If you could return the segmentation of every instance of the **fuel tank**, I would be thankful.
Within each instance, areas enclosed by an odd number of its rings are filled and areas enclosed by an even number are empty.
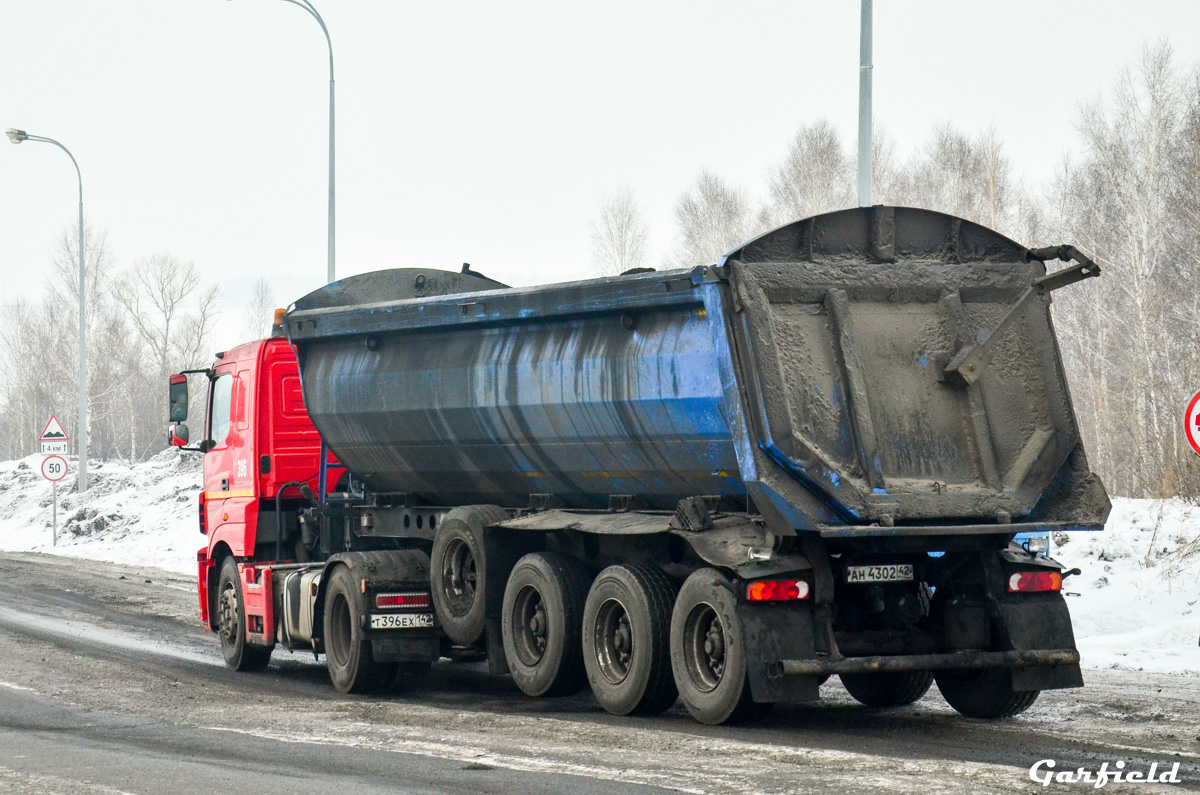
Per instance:
[[[739,247],[714,265],[512,289],[474,273],[402,268],[350,277],[297,300],[286,316],[287,335],[297,349],[308,414],[334,454],[371,489],[438,506],[484,502],[524,508],[536,494],[567,508],[607,508],[614,494],[648,508],[673,509],[682,498],[705,495],[743,504],[790,531],[852,527],[856,532],[903,533],[906,527],[1024,524],[1061,527],[1101,527],[1110,508],[1103,487],[1087,466],[1052,325],[1044,261],[1011,240],[962,219],[915,208],[874,207],[835,212],[788,224]]]

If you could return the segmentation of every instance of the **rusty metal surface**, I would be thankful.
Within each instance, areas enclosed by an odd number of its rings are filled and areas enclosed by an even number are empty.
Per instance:
[[[1080,658],[1079,651],[1072,649],[992,652],[968,651],[938,654],[860,657],[849,657],[837,659],[782,660],[769,667],[773,676],[815,676],[829,674],[853,674],[895,671],[1015,668],[1049,666],[1078,665]]]

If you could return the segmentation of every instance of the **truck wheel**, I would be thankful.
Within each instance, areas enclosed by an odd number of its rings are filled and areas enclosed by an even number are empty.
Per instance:
[[[670,643],[671,614],[676,590],[670,579],[657,568],[641,565],[614,565],[603,570],[591,586],[584,609],[582,636],[585,669],[594,695],[605,710],[616,715],[651,715],[661,713],[676,701],[678,694],[671,668]]]
[[[670,637],[671,661],[675,680],[680,696],[691,715],[699,722],[712,725],[743,720],[752,712],[753,704],[747,680],[746,658],[741,624],[736,614],[736,602],[731,584],[725,576],[715,569],[705,568],[692,573],[681,588],[672,613]]]
[[[254,645],[247,642],[245,632],[246,623],[243,600],[236,562],[233,557],[226,557],[221,567],[217,595],[215,617],[223,655],[227,667],[236,671],[260,671],[267,667],[271,654],[271,648]]]
[[[886,708],[912,704],[925,695],[934,680],[930,671],[906,671],[863,674],[844,674],[840,676],[843,685],[853,698],[866,706]]]
[[[581,644],[582,617],[589,584],[588,572],[577,560],[553,552],[529,553],[518,561],[512,570],[504,595],[501,621],[504,649],[512,677],[521,691],[531,696],[563,696],[578,692],[587,683]]]
[[[328,671],[334,688],[341,693],[361,693],[378,691],[391,679],[395,663],[378,663],[373,659],[370,641],[363,637],[360,620],[362,615],[356,585],[348,569],[343,566],[337,566],[330,577],[324,611],[324,646]]]
[[[508,574],[501,560],[488,561],[486,556],[503,556],[505,551],[494,546],[485,547],[485,529],[490,525],[508,518],[507,512],[495,506],[468,506],[451,510],[438,525],[431,554],[432,599],[443,631],[456,644],[473,645],[483,637],[486,620],[486,600],[490,576],[497,576],[501,583]]]
[[[945,671],[934,674],[940,692],[953,709],[967,717],[994,719],[1010,717],[1027,710],[1036,700],[1041,691],[1013,691],[1010,671],[1003,669],[986,669],[975,671]]]

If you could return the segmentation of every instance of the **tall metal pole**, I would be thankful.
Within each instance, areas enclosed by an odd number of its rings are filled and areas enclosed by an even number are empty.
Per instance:
[[[328,222],[327,245],[327,278],[330,283],[336,280],[335,255],[335,95],[333,51],[329,32],[321,16],[310,0],[283,0],[305,9],[317,20],[326,38],[329,52],[329,123],[328,182]]]
[[[861,0],[860,68],[857,193],[859,206],[870,206],[872,202],[872,75],[873,71],[872,54],[872,0]]]
[[[85,274],[83,197],[81,173],[77,162],[71,152],[56,140],[41,136],[31,135],[22,130],[10,129],[5,132],[14,145],[27,140],[52,144],[67,154],[76,169],[79,188],[78,243],[79,273],[79,367],[78,377],[79,387],[79,418],[77,430],[77,447],[79,459],[78,491],[80,495],[86,494],[88,474],[88,447],[87,424],[88,403],[87,382],[86,323],[86,287]]]

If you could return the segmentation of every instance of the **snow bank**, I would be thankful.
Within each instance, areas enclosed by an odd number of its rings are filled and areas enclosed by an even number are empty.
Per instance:
[[[1182,560],[1181,549],[1200,546],[1200,509],[1178,500],[1164,501],[1117,499],[1104,533],[1056,533],[1052,555],[1067,566],[1080,568],[1083,573],[1066,581],[1069,605],[1085,667],[1120,668],[1161,672],[1185,672],[1200,676],[1200,552]],[[0,462],[0,549],[45,552],[87,559],[152,566],[189,574],[195,571],[195,553],[205,541],[198,531],[196,498],[201,485],[200,457],[171,449],[141,464],[94,462],[87,497],[81,502],[73,492],[77,462],[70,460],[71,473],[59,486],[59,545],[51,546],[51,485],[40,477],[41,456],[34,455],[18,461]]]
[[[89,461],[89,489],[82,500],[74,491],[78,469],[76,456],[68,457],[69,473],[58,485],[58,546],[52,546],[52,485],[40,476],[42,456],[32,455],[20,460],[0,462],[0,550],[44,552],[85,559],[149,566],[185,573],[195,572],[196,552],[206,540],[198,531],[197,496],[202,484],[200,457],[170,449],[141,464]]]
[[[1063,589],[1078,596],[1067,596],[1084,667],[1189,673],[1200,677],[1200,508],[1178,500],[1116,499],[1105,532],[1056,534],[1052,556],[1068,567],[1079,567],[1083,574],[1067,579]],[[1189,548],[1195,552],[1188,559],[1182,554]]]

